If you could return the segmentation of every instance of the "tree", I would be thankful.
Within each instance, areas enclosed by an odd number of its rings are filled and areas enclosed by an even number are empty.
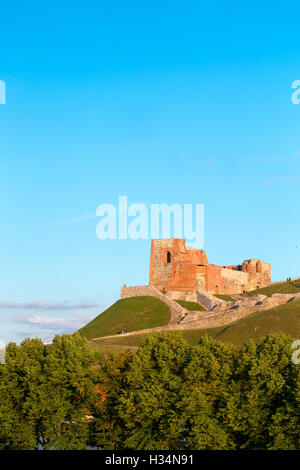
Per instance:
[[[43,409],[43,404],[41,400],[41,391],[44,384],[45,378],[43,371],[43,365],[46,353],[45,348],[41,340],[37,339],[25,339],[20,347],[14,343],[10,343],[6,349],[6,363],[0,366],[0,439],[2,448],[17,449],[38,449],[39,437],[42,433]]]
[[[92,411],[94,418],[91,424],[92,429],[91,436],[91,445],[97,446],[103,449],[107,449],[111,450],[124,448],[124,442],[126,438],[126,430],[118,409],[120,397],[128,387],[127,377],[133,357],[132,351],[127,350],[115,355],[111,354],[102,359],[100,366],[92,370],[92,379],[98,393],[98,399],[95,403]]]
[[[96,399],[93,383],[91,379],[91,366],[95,358],[89,347],[87,340],[77,333],[70,335],[55,336],[46,358],[44,368],[47,379],[46,386],[43,391],[45,398],[44,408],[45,412],[43,436],[43,445],[45,449],[53,448],[60,449],[86,449],[89,436],[89,419],[90,407]]]
[[[17,449],[36,449],[40,447],[47,449],[82,449],[87,447],[89,431],[88,408],[98,399],[91,377],[91,366],[95,356],[91,351],[86,340],[77,334],[71,335],[56,336],[51,346],[46,347],[39,339],[25,339],[19,347],[12,342],[7,346],[6,361],[0,368],[0,437],[2,448]]]
[[[125,448],[136,449],[161,449],[172,450],[188,448],[188,449],[231,448],[233,445],[227,430],[218,419],[217,412],[218,397],[227,385],[228,376],[230,376],[234,352],[231,346],[227,346],[206,338],[196,347],[188,345],[183,339],[181,333],[170,333],[149,335],[143,340],[137,353],[133,360],[127,375],[128,385],[119,398],[118,410],[126,431]]]
[[[299,380],[299,368],[291,362],[291,349],[292,339],[282,334],[273,334],[262,339],[257,345],[251,340],[247,341],[239,354],[228,392],[223,395],[223,402],[220,414],[223,420],[233,432],[239,448],[250,449],[298,449],[300,442],[300,420],[299,411],[300,407]]]
[[[40,339],[25,339],[20,346],[10,342],[6,352],[6,363],[0,365],[0,448],[15,449],[84,449],[91,445],[106,449],[146,449],[150,450],[213,449],[294,449],[300,448],[300,368],[291,361],[292,339],[282,334],[268,335],[257,344],[249,339],[240,351],[206,336],[195,347],[186,343],[179,332],[148,335],[144,338],[136,354],[126,351],[114,356],[99,357],[92,352],[86,340],[78,334],[56,336],[51,346],[45,346]]]

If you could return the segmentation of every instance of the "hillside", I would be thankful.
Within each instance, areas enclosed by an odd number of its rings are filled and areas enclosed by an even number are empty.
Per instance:
[[[225,342],[232,342],[238,349],[242,346],[246,339],[252,338],[253,340],[258,341],[260,337],[271,333],[282,332],[296,339],[300,339],[300,299],[265,311],[255,312],[244,318],[226,326],[208,329],[196,330],[181,330],[184,339],[191,344],[197,344],[201,336],[208,335]],[[137,347],[143,335],[132,335],[132,336],[103,339],[94,342],[94,346],[100,349],[106,350],[117,346],[130,347]]]
[[[133,297],[119,300],[105,311],[99,315],[84,327],[79,330],[79,333],[88,339],[117,334],[125,329],[129,332],[137,330],[166,325],[170,320],[170,311],[168,306],[157,298],[150,296],[141,296],[139,297]]]
[[[229,301],[234,301],[234,298],[231,297],[227,295],[221,294],[214,294],[215,297],[221,300],[227,301],[231,302]]]
[[[276,293],[285,294],[300,293],[300,279],[298,279],[294,281],[290,281],[279,283],[273,284],[267,287],[266,287],[256,290],[248,292],[248,296],[252,296],[257,294],[261,294],[269,296],[271,296]]]

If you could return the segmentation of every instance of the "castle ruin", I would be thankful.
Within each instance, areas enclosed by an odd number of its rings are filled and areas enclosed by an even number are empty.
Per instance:
[[[196,291],[205,291],[211,294],[237,294],[271,285],[271,265],[259,260],[253,259],[245,260],[241,265],[227,266],[221,266],[209,264],[205,251],[187,247],[184,239],[177,239],[154,239],[151,243],[150,268],[149,284],[159,290],[167,292],[169,297],[176,299],[182,298],[188,300],[196,299]]]

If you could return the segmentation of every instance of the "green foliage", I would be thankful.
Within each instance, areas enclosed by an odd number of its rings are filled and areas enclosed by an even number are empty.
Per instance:
[[[127,350],[117,355],[109,355],[105,357],[99,368],[95,369],[93,378],[94,382],[98,383],[101,390],[103,391],[105,399],[95,407],[93,412],[94,420],[92,421],[91,438],[91,444],[95,446],[101,446],[101,448],[111,450],[123,448],[123,444],[126,438],[126,431],[123,421],[119,418],[118,406],[120,397],[127,387],[127,375],[133,356],[131,352]]]
[[[146,449],[173,449],[178,447],[182,433],[181,425],[178,421],[180,404],[180,396],[183,385],[183,371],[189,355],[189,346],[184,342],[179,334],[154,335],[147,336],[142,342],[139,351],[135,356],[128,377],[128,390],[120,398],[119,413],[124,422],[127,432],[127,438],[125,442],[125,448]]]
[[[79,333],[89,339],[116,334],[126,329],[128,332],[141,329],[145,329],[168,324],[170,317],[170,309],[163,301],[151,296],[138,296],[119,300],[104,312],[99,315],[84,327],[79,330]]]
[[[196,302],[192,302],[179,299],[175,301],[183,307],[190,311],[205,311],[205,308],[200,304]]]
[[[238,447],[244,449],[298,449],[300,445],[300,397],[299,390],[300,368],[291,362],[291,339],[282,334],[266,336],[257,346],[251,339],[246,343],[237,358],[229,390],[223,395],[219,413],[223,420],[233,432]]]
[[[115,439],[111,431],[109,441],[102,440],[105,432],[102,421],[98,421],[98,443],[102,448],[162,450],[191,449],[292,449],[299,448],[300,419],[299,414],[299,368],[291,362],[291,339],[282,334],[274,335],[265,338],[257,345],[252,341],[248,341],[241,351],[237,351],[231,346],[207,337],[202,338],[197,346],[188,345],[179,333],[149,334],[141,342],[138,352],[127,365],[122,386],[118,385],[118,394],[114,396],[113,407],[114,413],[113,422],[118,432]]]
[[[231,448],[230,439],[220,421],[215,417],[215,408],[218,396],[226,385],[228,377],[231,373],[231,366],[234,353],[233,348],[207,338],[198,346],[192,347],[187,344],[179,333],[171,334],[153,334],[144,338],[137,353],[133,359],[127,375],[127,387],[119,397],[117,407],[120,424],[126,431],[122,448],[137,449],[190,449]]]
[[[200,338],[199,344],[193,346],[187,343],[178,331],[144,336],[135,356],[129,350],[116,355],[96,356],[85,339],[80,334],[56,336],[51,346],[45,347],[40,339],[27,339],[19,346],[13,343],[7,345],[6,363],[0,366],[0,449],[85,449],[91,446],[112,450],[131,449],[161,450],[233,449],[300,449],[300,367],[291,362],[292,339],[282,333],[265,336],[257,344],[249,339],[240,350],[207,336]]]
[[[32,340],[26,339],[19,348],[15,343],[10,343],[6,349],[6,363],[0,366],[0,436],[1,446],[6,446],[12,449],[34,449],[38,447],[37,433],[39,436],[42,429],[42,421],[43,417],[42,402],[44,383],[43,368],[43,364],[45,360],[45,349],[41,340],[35,339]]]

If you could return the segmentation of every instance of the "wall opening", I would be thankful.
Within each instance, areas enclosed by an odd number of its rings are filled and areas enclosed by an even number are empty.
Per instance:
[[[167,263],[171,263],[171,254],[168,250],[167,255]]]
[[[262,273],[262,265],[261,261],[258,261],[256,264],[256,272],[258,273]]]

